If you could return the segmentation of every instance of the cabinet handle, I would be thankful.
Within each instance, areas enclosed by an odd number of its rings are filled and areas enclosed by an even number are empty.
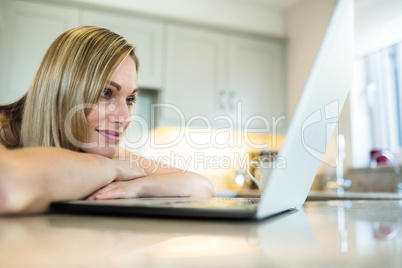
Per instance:
[[[234,91],[230,91],[229,97],[230,111],[234,111],[235,109],[235,98],[236,92]]]
[[[220,104],[220,108],[221,110],[225,110],[226,108],[226,100],[225,95],[226,97],[226,92],[225,90],[221,90],[219,94],[220,94],[219,102]]]

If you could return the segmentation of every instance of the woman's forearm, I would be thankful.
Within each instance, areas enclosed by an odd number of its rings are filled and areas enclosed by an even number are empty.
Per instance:
[[[139,197],[154,196],[162,196],[193,197],[199,197],[205,198],[214,196],[214,192],[212,184],[208,180],[202,176],[195,173],[189,172],[179,171],[160,175],[153,175],[146,177],[137,179],[137,181],[142,183],[141,195],[143,195]]]
[[[213,187],[210,181],[205,177],[195,173],[183,170],[166,165],[124,150],[121,147],[116,156],[122,163],[126,163],[133,167],[136,166],[141,168],[145,171],[146,176],[131,181],[123,182],[113,182],[109,185],[91,195],[88,199],[102,199],[125,198],[150,197],[211,197],[215,196]]]
[[[62,149],[54,148],[25,148],[27,149],[9,150],[2,149],[0,152],[0,213],[7,214],[34,213],[39,213],[44,212],[48,209],[51,202],[56,201],[84,198],[101,187],[110,183],[119,176],[119,169],[114,167],[112,160],[100,156],[74,152]]]
[[[115,199],[122,198],[154,197],[184,197],[205,198],[214,197],[214,190],[212,184],[204,177],[191,172],[177,171],[173,172],[147,176],[129,181],[113,182],[91,195],[88,199],[91,200]]]

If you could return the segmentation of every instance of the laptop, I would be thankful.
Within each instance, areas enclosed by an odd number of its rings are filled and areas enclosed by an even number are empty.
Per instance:
[[[254,220],[261,220],[302,206],[306,199],[324,154],[349,91],[352,81],[354,54],[354,0],[339,0],[336,6],[300,99],[277,157],[285,160],[286,168],[272,170],[259,198],[214,198],[204,199],[182,198],[144,198],[134,199],[100,200],[95,201],[81,200],[52,203],[52,209],[59,212],[93,214],[176,217],[197,218],[208,218]]]

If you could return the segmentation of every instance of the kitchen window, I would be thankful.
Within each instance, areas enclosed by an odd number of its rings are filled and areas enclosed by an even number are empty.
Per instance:
[[[386,149],[392,152],[399,152],[402,148],[402,42],[401,42],[362,57],[356,61],[355,72],[354,76],[355,80],[350,94],[351,108],[351,123],[353,162],[355,167],[363,167],[369,165],[371,149]]]

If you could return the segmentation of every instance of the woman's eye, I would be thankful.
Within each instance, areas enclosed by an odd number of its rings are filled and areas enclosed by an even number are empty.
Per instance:
[[[136,97],[133,96],[126,99],[127,106],[128,105],[134,105],[132,104],[136,103]]]
[[[104,89],[102,93],[101,92],[101,97],[108,99],[111,98],[112,92],[110,89]]]

